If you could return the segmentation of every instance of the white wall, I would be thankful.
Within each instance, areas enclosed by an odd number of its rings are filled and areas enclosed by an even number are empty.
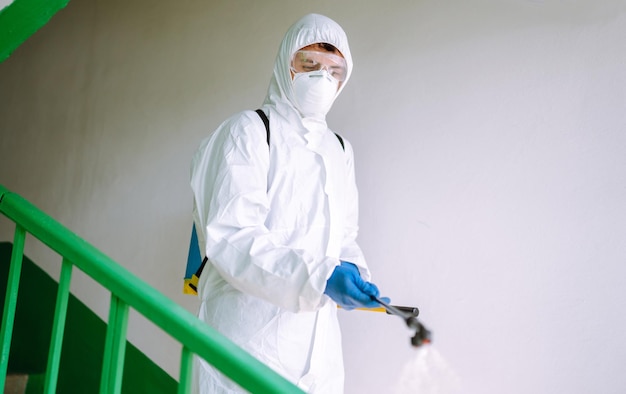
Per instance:
[[[626,4],[621,0],[540,0],[404,1],[388,2],[357,0],[306,2],[277,0],[264,2],[187,0],[179,2],[101,1],[74,1],[0,66],[0,183],[19,193],[172,298],[194,312],[195,300],[180,293],[190,226],[191,195],[188,186],[189,159],[199,141],[232,112],[256,108],[263,100],[278,44],[288,26],[306,12],[321,12],[337,20],[349,34],[355,63],[354,75],[329,117],[330,124],[354,144],[361,197],[361,242],[380,288],[395,304],[420,306],[422,321],[434,332],[434,345],[460,376],[465,393],[621,393],[625,391],[626,323],[626,88]],[[386,393],[395,384],[406,361],[414,356],[408,343],[411,333],[395,316],[342,310],[347,374],[346,393]],[[178,376],[178,346],[144,320],[132,315],[129,338],[173,375]],[[76,275],[71,289],[103,318],[107,317],[109,295],[84,276]],[[29,239],[26,253],[57,278],[61,259]],[[0,240],[11,240],[12,226],[0,220]]]
[[[12,4],[13,0],[0,0],[0,11],[4,8],[11,4]]]

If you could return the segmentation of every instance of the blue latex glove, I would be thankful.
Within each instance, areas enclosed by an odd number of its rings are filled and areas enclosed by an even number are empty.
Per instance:
[[[357,267],[352,263],[341,261],[340,265],[336,267],[327,282],[326,288],[324,292],[340,306],[345,309],[349,310],[360,307],[371,308],[379,307],[381,305],[370,297],[379,297],[379,289],[372,283],[364,281],[361,277]],[[388,303],[388,299],[385,299]]]

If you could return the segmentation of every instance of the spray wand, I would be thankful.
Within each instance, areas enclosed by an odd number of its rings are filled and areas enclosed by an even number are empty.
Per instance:
[[[418,347],[422,345],[431,343],[431,332],[422,325],[417,319],[419,312],[417,308],[398,307],[391,305],[376,297],[371,296],[372,300],[376,301],[385,309],[388,314],[395,315],[403,319],[408,327],[415,330],[415,334],[411,339],[411,345],[414,347]]]

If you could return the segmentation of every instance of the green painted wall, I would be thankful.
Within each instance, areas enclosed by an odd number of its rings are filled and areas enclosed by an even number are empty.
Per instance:
[[[69,0],[16,0],[11,4],[0,11],[0,62],[4,61],[19,46],[38,30],[47,23],[54,14],[62,8],[66,6]]]
[[[8,368],[9,372],[39,375],[45,373],[58,283],[25,256],[21,277],[14,331]],[[60,368],[57,393],[98,393],[106,330],[106,323],[96,315],[74,296],[70,295]],[[122,392],[130,394],[153,393],[175,393],[177,389],[177,382],[149,359],[134,346],[127,341]],[[12,244],[3,241],[0,245],[0,305],[4,305],[5,294]],[[30,379],[28,393],[41,392],[43,379]]]

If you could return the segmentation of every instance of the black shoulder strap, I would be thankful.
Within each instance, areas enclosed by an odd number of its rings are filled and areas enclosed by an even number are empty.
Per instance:
[[[343,139],[339,134],[335,133],[335,134],[339,141],[341,145],[343,150],[345,151],[345,147]]]
[[[255,110],[255,111],[259,116],[262,120],[265,126],[266,132],[266,140],[269,147],[270,139],[270,131],[269,120],[265,113],[260,109]],[[345,147],[343,139],[339,134],[335,133],[335,134],[339,141],[341,145],[343,150],[345,151]]]
[[[261,109],[257,109],[255,112],[257,113],[262,120],[265,126],[266,132],[266,140],[269,147],[270,139],[270,131],[269,120],[266,115]]]
[[[201,264],[194,275],[197,277],[195,278],[199,278],[208,260],[208,257],[205,256],[202,261]],[[188,286],[194,290],[196,293],[197,291],[197,287],[196,285],[192,283],[188,283]]]

